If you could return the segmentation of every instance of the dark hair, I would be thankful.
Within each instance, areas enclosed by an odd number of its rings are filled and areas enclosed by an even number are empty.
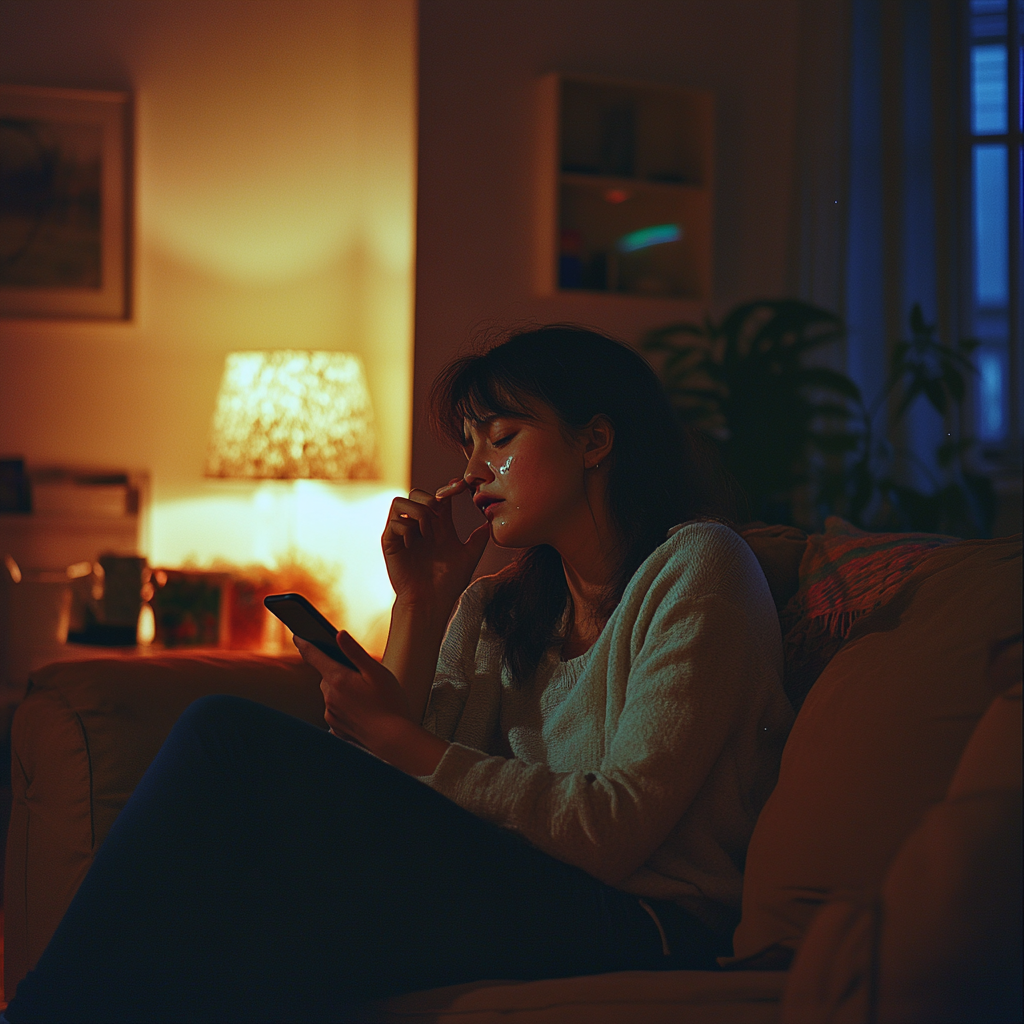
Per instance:
[[[580,429],[598,415],[607,416],[616,431],[608,476],[608,509],[624,543],[624,558],[611,588],[605,611],[610,614],[639,565],[665,540],[669,527],[699,517],[732,523],[735,513],[732,487],[711,440],[680,422],[650,365],[636,351],[595,331],[559,324],[516,333],[485,351],[455,359],[443,368],[433,384],[431,395],[432,423],[440,437],[462,447],[465,421],[478,422],[495,415],[530,416],[529,401],[538,399],[553,409],[566,427]],[[544,545],[528,549],[500,573],[484,617],[504,645],[504,661],[516,686],[528,685],[548,648],[566,639],[572,627],[572,608],[566,633],[558,631],[570,598],[560,557],[553,548]]]

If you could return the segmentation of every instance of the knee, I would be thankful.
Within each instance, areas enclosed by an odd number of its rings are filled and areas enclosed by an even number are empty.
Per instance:
[[[237,776],[246,777],[257,771],[265,756],[266,741],[272,733],[272,720],[279,714],[263,705],[241,697],[222,694],[212,694],[197,699],[180,715],[163,744],[158,761],[179,766],[191,766],[224,783]]]
[[[169,739],[184,743],[197,742],[211,750],[223,747],[237,751],[249,744],[249,740],[262,734],[266,728],[266,720],[276,715],[272,710],[259,703],[237,696],[222,694],[210,694],[193,701],[180,716],[171,731]]]
[[[178,719],[176,727],[202,727],[227,723],[234,724],[251,716],[253,710],[263,707],[250,700],[236,696],[224,694],[210,694],[197,699],[190,704]]]

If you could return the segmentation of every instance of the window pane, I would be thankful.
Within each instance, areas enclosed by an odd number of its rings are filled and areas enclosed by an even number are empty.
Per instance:
[[[970,6],[972,35],[976,38],[981,37],[1005,36],[1007,29],[1007,5],[1006,0],[971,0]]]
[[[997,349],[985,347],[977,350],[977,436],[981,442],[998,442],[1005,438],[1007,427],[1007,380],[1004,351]]]
[[[998,44],[974,45],[971,51],[971,110],[972,132],[977,133],[1005,133],[1007,129],[1007,47]]]
[[[973,150],[973,221],[975,249],[975,301],[982,307],[1005,306],[1008,300],[1008,184],[1007,147],[1000,145],[976,145]]]

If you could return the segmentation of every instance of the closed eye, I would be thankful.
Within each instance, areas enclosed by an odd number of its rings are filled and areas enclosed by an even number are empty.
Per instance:
[[[496,448],[500,448],[505,446],[515,437],[517,432],[514,432],[492,442],[492,446]]]

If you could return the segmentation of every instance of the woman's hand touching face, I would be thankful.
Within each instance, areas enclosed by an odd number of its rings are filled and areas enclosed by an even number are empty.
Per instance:
[[[485,523],[472,533],[465,543],[460,540],[452,520],[451,501],[455,495],[466,489],[465,481],[457,478],[434,494],[414,488],[407,498],[394,498],[382,539],[382,546],[388,573],[398,601],[410,607],[424,607],[447,617],[459,596],[468,585],[489,539],[490,529]]]

